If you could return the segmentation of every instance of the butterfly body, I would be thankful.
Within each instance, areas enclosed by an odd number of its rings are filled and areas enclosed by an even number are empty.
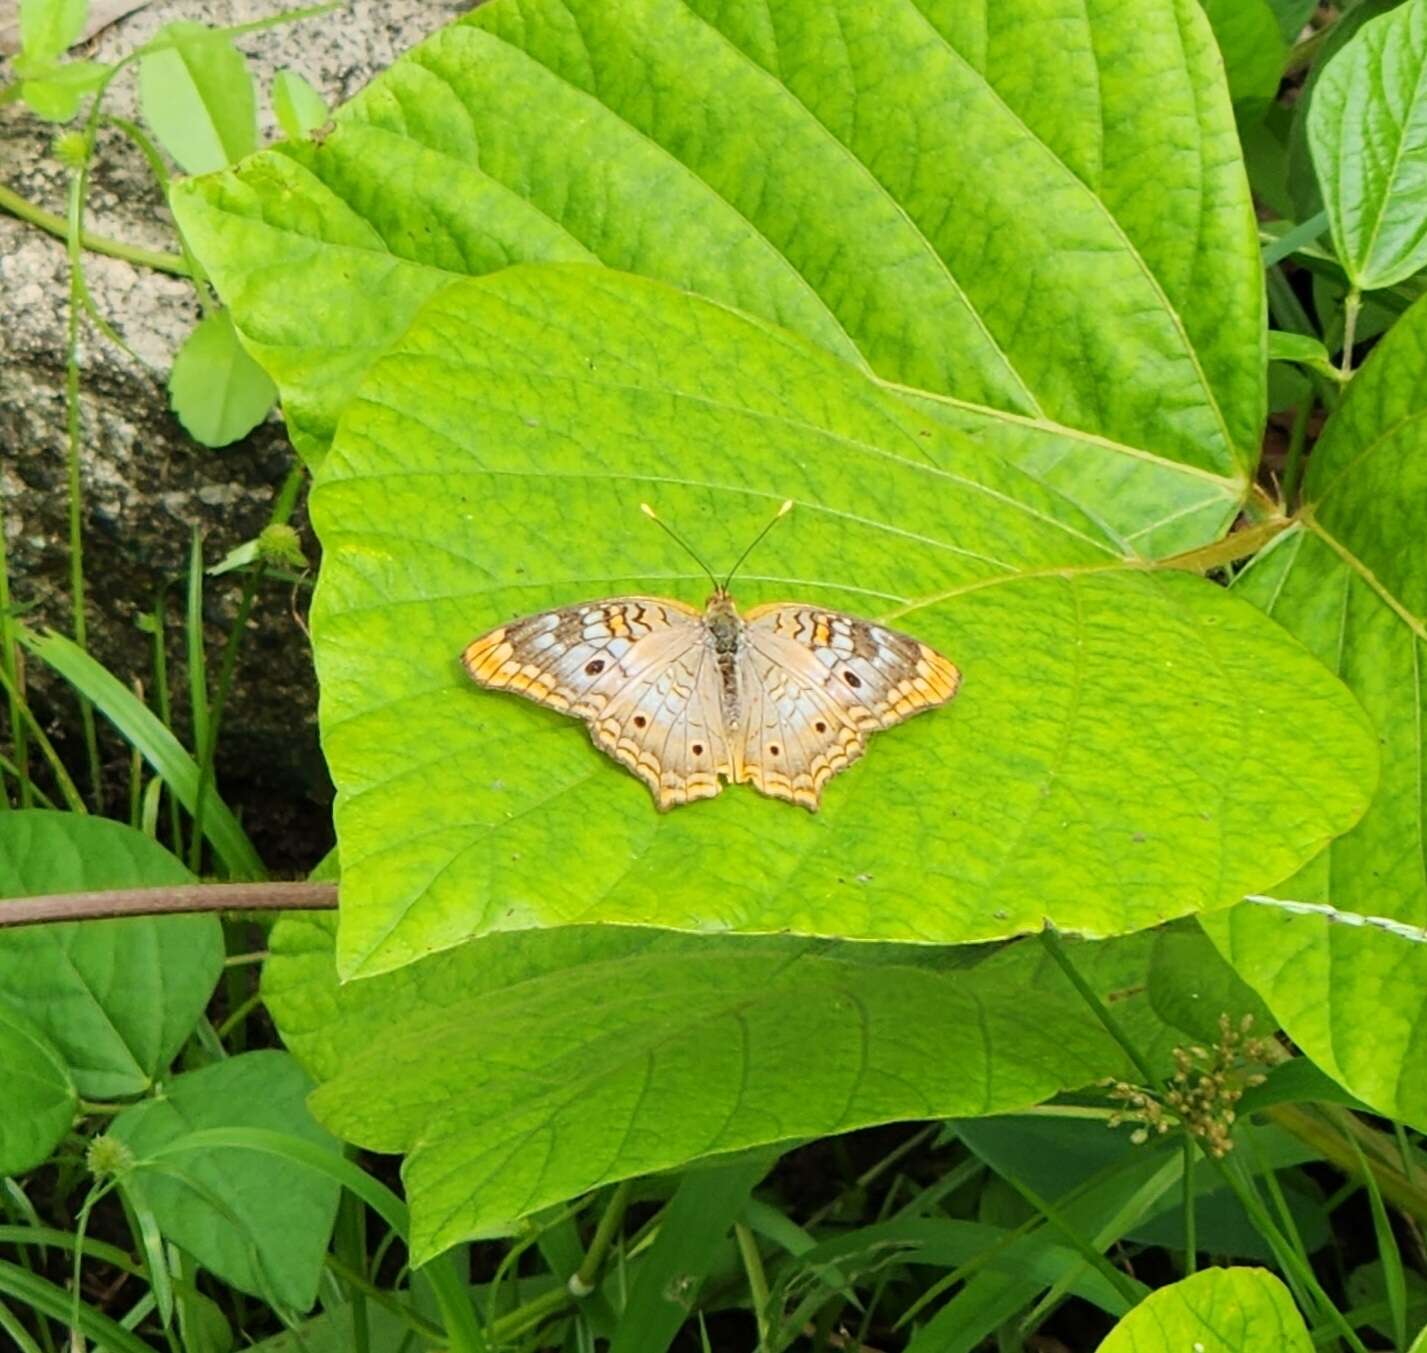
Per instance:
[[[461,658],[473,680],[487,688],[511,691],[585,721],[595,744],[646,782],[660,810],[719,794],[724,782],[751,783],[761,792],[817,810],[825,781],[864,754],[867,735],[952,698],[961,675],[949,660],[910,636],[864,620],[801,603],[773,603],[741,614],[725,587],[718,587],[702,612],[675,600],[632,595],[588,602],[531,615],[497,627],[468,644]]]

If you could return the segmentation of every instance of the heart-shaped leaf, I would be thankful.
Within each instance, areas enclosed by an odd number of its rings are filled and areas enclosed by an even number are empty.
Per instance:
[[[1357,708],[1321,666],[1219,587],[1122,558],[1084,516],[980,445],[938,426],[822,350],[707,301],[606,269],[518,268],[448,289],[369,375],[328,457],[311,505],[326,557],[313,615],[324,746],[340,795],[336,811],[344,874],[342,968],[373,973],[492,929],[595,921],[955,943],[1057,926],[1105,935],[1233,900],[1289,873],[1357,817],[1373,779],[1374,752]],[[473,635],[512,615],[601,595],[655,591],[697,600],[707,588],[682,552],[634,510],[650,496],[717,561],[731,561],[784,497],[801,505],[763,546],[736,588],[744,603],[801,597],[893,621],[953,657],[966,676],[953,705],[875,738],[867,757],[830,785],[817,817],[741,790],[661,816],[642,786],[592,748],[578,723],[469,683],[455,657]],[[1245,749],[1246,732],[1265,718],[1264,691],[1287,682],[1302,703],[1304,736]],[[1265,813],[1284,825],[1265,839]]]
[[[93,920],[0,930],[0,993],[41,1027],[65,1057],[82,1093],[94,1098],[140,1094],[165,1069],[197,1023],[222,971],[223,931],[216,915],[194,915]],[[123,824],[96,817],[40,810],[18,810],[0,814],[0,891],[11,897],[129,887],[159,887],[193,882],[193,876],[177,858],[149,838]]]
[[[1427,825],[1423,813],[1423,767],[1427,752],[1422,650],[1427,638],[1427,558],[1420,544],[1427,506],[1427,302],[1418,302],[1399,320],[1356,377],[1313,452],[1306,481],[1304,519],[1259,558],[1234,588],[1296,634],[1350,686],[1378,729],[1383,775],[1371,809],[1360,824],[1274,894],[1319,911],[1248,903],[1204,924],[1247,981],[1260,992],[1294,1041],[1344,1085],[1384,1114],[1427,1127]],[[1296,713],[1284,733],[1298,736]]]
[[[315,1301],[338,1201],[337,1181],[300,1163],[240,1149],[205,1148],[164,1157],[150,1165],[144,1158],[199,1130],[224,1127],[253,1127],[284,1133],[335,1152],[336,1144],[313,1120],[304,1103],[311,1082],[288,1054],[267,1050],[239,1055],[168,1080],[163,1095],[129,1107],[112,1122],[111,1135],[128,1145],[140,1161],[126,1182],[153,1211],[165,1237],[182,1246],[206,1268],[237,1288],[304,1311]]]
[[[1215,39],[1198,5],[1156,0],[1126,6],[1100,0],[1049,15],[1042,0],[999,0],[984,23],[955,5],[778,0],[752,9],[687,0],[494,0],[422,44],[336,113],[331,135],[266,151],[228,173],[175,186],[172,203],[186,234],[231,306],[241,336],[277,382],[298,448],[319,456],[367,365],[397,339],[423,301],[453,278],[529,260],[599,262],[664,280],[782,324],[895,385],[936,397],[945,413],[1070,493],[1146,556],[1211,540],[1231,519],[1249,484],[1264,406],[1262,281],[1248,191]]]

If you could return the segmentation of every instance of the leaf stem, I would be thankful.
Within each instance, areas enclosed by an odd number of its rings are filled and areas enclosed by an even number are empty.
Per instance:
[[[570,1295],[579,1298],[589,1296],[593,1291],[605,1259],[622,1224],[631,1198],[633,1181],[626,1179],[616,1186],[602,1215],[585,1256],[577,1271],[570,1276],[567,1285]]]
[[[24,686],[22,658],[14,633],[9,582],[6,536],[3,519],[4,505],[0,501],[0,672],[4,673],[10,719],[11,742],[15,760],[13,770],[18,782],[18,801],[20,808],[29,807],[33,801],[34,791],[29,774],[28,730],[20,715]],[[8,790],[0,789],[0,808],[8,808],[10,804]]]
[[[1352,373],[1352,360],[1358,317],[1361,309],[1362,295],[1361,290],[1355,285],[1350,287],[1344,302],[1344,330],[1343,334],[1340,369],[1342,378],[1345,383]]]
[[[1277,536],[1293,524],[1293,518],[1277,515],[1269,519],[1256,523],[1208,545],[1154,562],[1150,567],[1159,570],[1170,569],[1205,572],[1252,557]]]

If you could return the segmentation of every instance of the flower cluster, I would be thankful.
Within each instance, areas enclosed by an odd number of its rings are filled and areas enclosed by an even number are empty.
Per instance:
[[[1265,1075],[1249,1069],[1254,1065],[1265,1065],[1276,1059],[1277,1043],[1271,1038],[1249,1037],[1254,1017],[1246,1014],[1236,1025],[1226,1013],[1219,1018],[1220,1037],[1211,1049],[1196,1046],[1174,1048],[1175,1072],[1163,1089],[1151,1089],[1111,1078],[1102,1083],[1109,1088],[1109,1097],[1123,1105],[1110,1114],[1107,1125],[1113,1128],[1127,1122],[1138,1124],[1130,1139],[1138,1145],[1178,1124],[1203,1143],[1206,1152],[1219,1159],[1231,1151],[1235,1106],[1246,1088],[1264,1083]]]

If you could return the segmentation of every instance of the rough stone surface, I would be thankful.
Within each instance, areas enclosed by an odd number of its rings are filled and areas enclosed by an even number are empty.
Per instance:
[[[133,350],[138,362],[86,324],[79,349],[82,425],[80,452],[90,648],[119,678],[152,686],[151,640],[134,622],[168,588],[170,681],[177,699],[176,724],[186,730],[181,602],[191,532],[199,529],[210,564],[261,529],[294,457],[276,415],[243,442],[216,452],[194,444],[169,410],[164,380],[173,355],[199,313],[186,281],[91,252],[85,256],[85,277],[98,308]],[[64,244],[33,227],[0,212],[0,497],[13,597],[28,624],[70,631],[65,375],[69,282]],[[327,781],[316,742],[314,686],[307,640],[291,611],[305,612],[310,590],[279,583],[265,588],[254,613],[225,717],[218,767],[219,786],[273,867],[294,871],[315,862],[330,842]],[[320,18],[244,35],[237,40],[256,74],[264,136],[277,136],[266,96],[274,73],[287,65],[300,70],[333,106],[346,99],[404,50],[470,6],[427,0],[357,0]],[[172,220],[143,158],[127,139],[112,129],[102,132],[88,200],[88,229],[148,249],[175,250]],[[0,181],[38,206],[63,213],[68,173],[50,153],[56,129],[13,102],[0,109]],[[122,19],[71,51],[75,57],[115,61],[174,18],[232,25],[271,16],[280,7],[248,0],[157,0]],[[32,702],[83,784],[78,720],[68,692],[31,665]],[[215,671],[240,590],[232,575],[209,580],[205,613],[210,668]],[[128,750],[112,735],[103,741],[110,813],[119,812],[127,784]],[[136,78],[128,74],[116,82],[105,108],[124,117],[137,117]],[[315,564],[315,543],[299,518],[305,548]],[[11,741],[0,711],[0,745]]]

